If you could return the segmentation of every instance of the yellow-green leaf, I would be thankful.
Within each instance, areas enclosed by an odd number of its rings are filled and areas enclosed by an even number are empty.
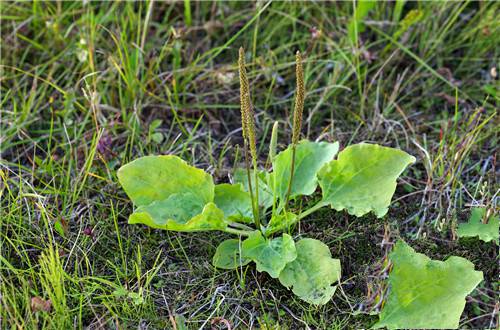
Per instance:
[[[177,156],[169,155],[162,155],[160,156],[147,156],[139,158],[121,167],[118,171],[117,175],[120,183],[127,194],[136,206],[148,205],[156,201],[160,201],[166,199],[171,195],[177,193],[192,193],[198,196],[205,204],[213,201],[214,193],[214,186],[212,177],[207,173],[202,170],[189,165]]]
[[[224,213],[225,218],[230,221],[252,223],[253,219],[252,207],[250,194],[248,192],[244,191],[241,184],[220,184],[215,186],[215,193],[214,202]]]
[[[272,215],[271,219],[265,230],[265,234],[268,236],[279,231],[288,229],[291,225],[297,222],[297,215],[293,213],[289,212],[283,212],[285,213],[275,214],[277,215]]]
[[[389,257],[393,264],[393,268],[389,276],[389,293],[383,309],[379,316],[380,320],[373,328],[385,327],[392,329],[412,328],[417,329],[456,329],[459,325],[459,321],[465,305],[465,298],[483,279],[483,273],[474,269],[474,265],[469,261],[461,257],[451,256],[445,261],[432,260],[423,254],[417,253],[403,241],[398,241]]]
[[[311,195],[316,190],[318,182],[317,177],[317,173],[323,166],[334,158],[338,151],[339,146],[338,142],[333,143],[323,142],[312,142],[307,140],[303,140],[296,146],[294,172],[290,194],[290,199],[300,195]],[[292,146],[289,147],[278,154],[273,161],[273,171],[269,178],[269,185],[281,200],[285,199],[287,193],[290,180],[292,157]]]
[[[133,214],[130,215],[129,220],[129,224],[144,224],[154,228],[166,229],[167,221],[172,219],[181,223],[185,223],[195,216],[202,212],[204,205],[202,200],[196,195],[192,193],[175,193],[163,200],[155,201],[147,205],[143,205],[138,207]]]
[[[500,226],[499,217],[495,215],[491,215],[485,224],[483,221],[482,221],[486,215],[486,208],[473,208],[470,219],[468,223],[462,223],[458,225],[457,233],[459,237],[474,237],[476,236],[480,239],[486,242],[493,241],[498,245],[499,243],[499,230]]]
[[[133,161],[121,167],[117,173],[119,180],[125,191],[137,207],[135,211],[129,218],[129,223],[141,223],[156,228],[184,231],[224,229],[226,225],[222,211],[213,204],[214,194],[214,184],[211,176],[203,171],[189,165],[177,156],[146,156]]]
[[[194,231],[219,230],[223,230],[228,226],[225,221],[223,212],[213,203],[206,204],[198,213],[194,212],[194,207],[190,214],[185,211],[190,209],[189,200],[174,199],[176,200],[170,204],[171,198],[161,202],[156,202],[149,205],[138,208],[134,213],[129,216],[129,224],[144,224],[154,228],[178,231],[183,231],[187,232]],[[195,215],[189,216],[187,215],[195,213]]]
[[[267,184],[267,179],[268,173],[263,171],[258,171],[259,191],[259,206],[266,209],[273,205],[273,194],[271,188]],[[242,184],[244,191],[250,192],[248,181],[248,177],[246,169],[238,168],[234,174],[234,182]],[[252,189],[255,196],[255,185],[253,172],[252,170],[251,175]]]
[[[318,175],[323,197],[323,202],[338,211],[347,209],[348,213],[360,217],[372,210],[379,218],[386,214],[396,187],[396,180],[408,165],[415,161],[414,157],[401,150],[365,143],[361,143],[346,148],[340,153],[337,160],[333,160],[322,168]]]
[[[363,20],[371,10],[375,7],[377,2],[373,0],[358,0],[357,2],[355,11],[353,16],[347,27],[348,31],[348,35],[351,42],[355,45],[357,44],[358,38],[359,33],[364,32],[365,26]]]
[[[280,274],[279,279],[282,285],[288,288],[292,287],[292,291],[303,300],[311,304],[322,305],[327,303],[331,299],[337,287],[331,285],[340,280],[341,272],[340,260],[332,258],[330,251],[327,245],[318,240],[306,238],[296,242],[297,258],[288,264]]]
[[[208,203],[203,209],[202,213],[197,215],[184,223],[179,222],[174,219],[169,219],[166,225],[166,229],[176,231],[182,231],[186,232],[195,231],[220,230],[224,230],[227,226],[227,224],[224,220],[224,215],[222,211],[213,203]]]
[[[284,233],[283,236],[272,239],[266,239],[258,230],[242,242],[242,254],[244,258],[248,258],[252,260],[256,263],[256,267],[259,272],[266,271],[272,278],[277,278],[282,270],[285,268],[286,264],[294,260],[297,256],[295,245],[292,237]]]
[[[225,269],[234,269],[245,265],[249,263],[252,259],[244,258],[241,253],[242,250],[241,241],[237,239],[229,239],[220,243],[213,258],[213,265],[218,268]]]

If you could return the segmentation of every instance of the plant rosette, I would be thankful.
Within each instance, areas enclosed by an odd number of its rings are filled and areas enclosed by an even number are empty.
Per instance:
[[[211,175],[202,170],[189,165],[177,156],[171,155],[142,157],[120,168],[118,172],[118,179],[135,206],[135,210],[129,217],[130,224],[144,224],[154,228],[185,232],[217,230],[237,235],[238,239],[229,239],[220,243],[213,258],[213,266],[223,269],[236,269],[254,261],[258,272],[266,272],[306,302],[318,305],[326,304],[332,297],[341,276],[340,260],[333,258],[327,245],[316,239],[303,238],[296,241],[289,235],[299,221],[323,207],[330,207],[338,211],[346,210],[350,214],[359,217],[371,212],[382,218],[387,212],[396,188],[396,180],[408,165],[414,162],[415,158],[403,151],[373,144],[362,143],[350,146],[339,152],[339,143],[299,141],[305,94],[305,87],[301,53],[296,54],[296,88],[292,127],[293,131],[291,144],[277,155],[278,123],[273,126],[269,151],[269,159],[273,167],[270,172],[258,168],[254,112],[250,98],[250,89],[245,66],[245,51],[240,47],[238,60],[240,84],[241,120],[246,168],[235,170],[232,183],[215,184]],[[302,197],[312,195],[320,185],[323,197],[318,202],[305,209],[297,211],[290,207]]]
[[[316,239],[301,238],[296,241],[291,235],[298,222],[325,206],[360,217],[372,211],[379,219],[387,214],[396,187],[398,178],[407,166],[415,162],[415,158],[403,151],[374,144],[362,143],[349,146],[339,152],[339,143],[299,141],[305,93],[301,53],[296,54],[296,87],[291,144],[277,155],[278,123],[273,124],[269,150],[270,171],[258,168],[255,121],[246,69],[244,49],[240,48],[239,58],[241,118],[245,167],[236,170],[231,183],[214,184],[212,176],[201,169],[189,165],[177,156],[171,155],[141,157],[121,167],[118,172],[118,180],[136,207],[129,219],[130,224],[144,224],[154,228],[188,232],[218,230],[238,236],[220,243],[213,257],[213,266],[222,269],[236,269],[255,262],[257,271],[267,273],[309,304],[322,305],[330,301],[341,278],[341,260],[333,258],[327,245]],[[452,257],[443,262],[433,260],[416,252],[403,242],[399,242],[389,257],[394,266],[389,277],[390,291],[376,327],[399,328],[456,328],[465,304],[465,296],[473,290],[482,279],[482,272],[474,270],[474,265],[464,258]],[[477,236],[486,241],[498,238],[498,218],[487,223],[479,222],[480,215],[458,229],[462,236]],[[301,198],[314,194],[319,186],[322,190],[319,201],[303,209],[294,207]]]
[[[291,159],[293,151],[291,146],[277,154],[272,161],[272,172],[259,170],[257,174],[259,194],[259,228],[253,216],[252,193],[245,168],[236,170],[232,183],[215,184],[211,175],[190,165],[175,155],[147,156],[135,160],[121,167],[118,172],[118,179],[127,194],[135,205],[135,210],[129,217],[129,224],[143,224],[154,228],[186,232],[217,230],[237,235],[236,239],[229,239],[220,243],[213,258],[213,266],[223,269],[236,269],[254,261],[258,272],[266,272],[306,302],[319,305],[327,303],[333,295],[341,275],[340,259],[334,259],[327,245],[316,239],[302,238],[296,241],[289,234],[300,220],[323,207],[330,207],[338,211],[346,210],[350,214],[359,217],[371,212],[380,218],[386,214],[396,187],[396,179],[415,158],[400,150],[372,144],[362,143],[350,146],[338,153],[338,143],[301,141],[295,147],[295,166],[292,176]],[[301,197],[312,195],[320,185],[322,198],[315,204],[296,213],[290,206]]]

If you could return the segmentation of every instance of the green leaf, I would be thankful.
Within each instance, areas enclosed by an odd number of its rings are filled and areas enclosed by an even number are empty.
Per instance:
[[[270,236],[269,235],[279,231],[287,229],[293,224],[297,222],[297,215],[293,213],[289,212],[285,212],[287,213],[276,214],[278,215],[272,215],[271,219],[269,223],[266,228],[265,232],[266,236]]]
[[[128,295],[128,290],[121,286],[114,290],[112,294],[117,297],[124,297]]]
[[[276,155],[277,145],[278,136],[279,122],[277,121],[275,121],[273,125],[269,147],[269,158],[271,161],[271,163],[274,159]]]
[[[486,216],[486,208],[473,208],[472,211],[471,216],[468,223],[463,223],[458,225],[457,233],[459,237],[473,237],[478,236],[482,240],[486,242],[493,241],[498,245],[499,243],[499,229],[500,225],[498,216],[492,215],[489,219],[487,223],[483,223],[482,219]]]
[[[218,209],[214,203],[209,203],[198,211],[198,206],[192,201],[177,194],[164,201],[155,202],[147,206],[139,207],[136,212],[130,215],[129,220],[129,224],[145,224],[153,228],[166,229],[166,230],[190,232],[192,231],[223,230],[228,226],[224,219],[224,214],[222,210]]]
[[[234,269],[245,265],[249,263],[252,259],[244,258],[241,254],[242,248],[240,240],[236,239],[229,239],[220,243],[213,258],[213,265],[218,268],[225,269]]]
[[[483,87],[483,89],[486,93],[491,95],[492,96],[497,100],[500,100],[500,95],[496,86],[489,84],[485,84]]]
[[[146,205],[139,206],[134,213],[129,216],[129,224],[144,224],[154,228],[165,229],[168,221],[170,219],[184,223],[188,222],[192,218],[202,212],[205,203],[196,195],[192,193],[176,193],[163,200],[156,201]]]
[[[273,204],[273,194],[271,188],[267,184],[267,177],[268,173],[263,171],[258,171],[259,183],[259,206],[265,209],[270,208]],[[245,192],[250,192],[248,182],[248,178],[246,169],[240,168],[235,170],[233,178],[235,183],[241,183]],[[255,194],[255,186],[253,174],[253,170],[251,173],[252,187]]]
[[[281,284],[288,288],[292,287],[292,291],[303,300],[311,304],[322,305],[328,303],[336,290],[336,286],[330,285],[340,280],[341,272],[340,259],[332,259],[330,251],[327,245],[318,240],[307,238],[301,240],[296,243],[297,257],[295,260],[287,264],[284,270],[280,273],[279,280]]]
[[[169,219],[167,222],[166,229],[176,231],[183,231],[185,232],[198,231],[219,230],[224,231],[228,224],[224,220],[224,215],[222,211],[213,203],[208,203],[203,209],[202,213],[195,216],[185,223],[179,222],[173,219]]]
[[[395,0],[395,4],[393,10],[392,17],[392,21],[395,23],[399,22],[401,15],[401,13],[405,4],[406,0]]]
[[[128,296],[134,303],[134,305],[142,305],[144,302],[144,298],[141,292],[137,293],[137,292],[130,291],[128,294]]]
[[[357,43],[359,33],[363,32],[366,29],[362,21],[367,15],[371,9],[375,7],[377,1],[371,0],[358,0],[355,12],[351,21],[348,26],[348,34],[349,38],[354,45],[358,44]]]
[[[187,320],[186,319],[183,315],[179,314],[177,314],[174,319],[175,321],[176,329],[179,330],[188,330],[188,328],[186,324]]]
[[[339,147],[338,143],[314,142],[303,140],[296,146],[295,165],[290,197],[291,198],[301,195],[311,195],[317,189],[317,173],[325,164],[332,160],[337,153]],[[290,177],[292,158],[292,146],[289,147],[278,154],[273,161],[273,173],[271,173],[269,180],[269,186],[275,191],[279,199],[284,200],[288,191]]]
[[[177,156],[146,156],[133,161],[121,167],[117,173],[120,183],[137,208],[129,218],[129,223],[133,224],[140,223],[156,228],[180,231],[223,230],[227,227],[223,212],[212,203],[214,199],[214,184],[211,176],[203,171],[189,165]]]
[[[399,23],[399,27],[397,31],[392,36],[394,40],[396,40],[413,25],[421,21],[424,16],[424,12],[420,10],[416,9],[411,9],[406,15],[404,19],[400,22]]]
[[[483,273],[474,269],[474,265],[466,259],[459,257],[451,256],[445,262],[433,260],[423,254],[417,253],[403,241],[398,241],[389,257],[393,264],[393,268],[389,276],[390,291],[384,307],[380,315],[380,320],[373,328],[386,327],[390,329],[410,328],[423,329],[456,329],[459,325],[459,321],[465,305],[465,298],[483,279]]]
[[[189,165],[177,156],[169,155],[164,155],[160,156],[147,156],[139,158],[121,167],[117,173],[119,181],[127,194],[136,206],[148,205],[157,201],[163,201],[173,194],[180,193],[191,193],[199,197],[202,202],[202,206],[209,202],[212,202],[214,197],[214,184],[211,176],[202,170]]]
[[[68,225],[65,220],[61,218],[55,221],[54,226],[55,230],[59,233],[60,236],[65,237],[68,230]]]
[[[158,144],[162,142],[164,138],[163,134],[158,132],[157,133],[153,133],[151,136],[151,140]]]
[[[157,142],[155,143],[160,143],[162,142],[164,137],[162,133],[158,132],[155,132],[156,129],[161,126],[162,122],[162,120],[158,120],[158,119],[152,121],[149,127],[148,140],[147,138],[148,143],[152,141]]]
[[[270,274],[270,277],[277,278],[282,270],[285,268],[286,264],[294,260],[297,256],[294,242],[291,236],[285,234],[281,237],[270,239],[265,239],[259,231],[257,231],[247,238],[242,245],[243,250],[242,253],[244,258],[248,258],[252,260],[256,263],[257,269],[260,272],[264,271]]]
[[[215,193],[214,202],[224,213],[225,218],[230,221],[253,223],[253,218],[252,207],[250,194],[248,192],[244,191],[241,184],[237,184],[233,185],[229,184],[220,184],[215,186]]]
[[[379,218],[386,214],[396,187],[396,180],[408,165],[415,161],[414,157],[400,150],[372,144],[362,143],[345,148],[339,155],[337,160],[333,160],[322,168],[318,175],[323,197],[323,202],[338,211],[347,209],[348,213],[360,217],[372,210]]]

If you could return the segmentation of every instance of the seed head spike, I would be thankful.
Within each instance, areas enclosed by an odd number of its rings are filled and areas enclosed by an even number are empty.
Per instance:
[[[255,125],[254,114],[250,99],[250,94],[248,78],[246,73],[244,53],[244,49],[240,46],[239,53],[239,60],[240,92],[241,113],[242,121],[243,136],[248,142],[250,148],[250,152],[253,159],[256,159],[256,148],[255,129]]]
[[[241,112],[242,134],[244,139],[247,140],[248,136],[248,128],[247,121],[249,108],[248,99],[247,95],[249,94],[249,86],[245,66],[244,50],[243,47],[240,47],[239,52],[239,56],[238,63],[239,69],[240,91],[240,102]]]
[[[297,144],[300,136],[302,122],[304,103],[305,93],[304,80],[304,76],[302,64],[302,59],[301,55],[299,51],[297,51],[296,56],[296,92],[294,113],[293,120],[293,127],[292,144],[295,145]]]
[[[240,89],[241,116],[243,135],[245,143],[245,152],[248,144],[249,147],[253,165],[254,174],[255,194],[251,187],[250,168],[247,157],[247,171],[249,186],[251,192],[252,206],[255,224],[260,231],[260,227],[259,210],[258,181],[257,159],[254,114],[251,104],[250,95],[249,84],[245,66],[244,49],[240,46],[239,53],[239,58],[238,63],[239,67]]]

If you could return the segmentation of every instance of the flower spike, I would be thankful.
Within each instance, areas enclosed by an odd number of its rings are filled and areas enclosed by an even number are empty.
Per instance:
[[[296,57],[296,92],[294,113],[293,120],[293,127],[292,144],[295,145],[298,143],[300,135],[302,122],[304,103],[305,96],[304,77],[301,54],[297,50]]]

